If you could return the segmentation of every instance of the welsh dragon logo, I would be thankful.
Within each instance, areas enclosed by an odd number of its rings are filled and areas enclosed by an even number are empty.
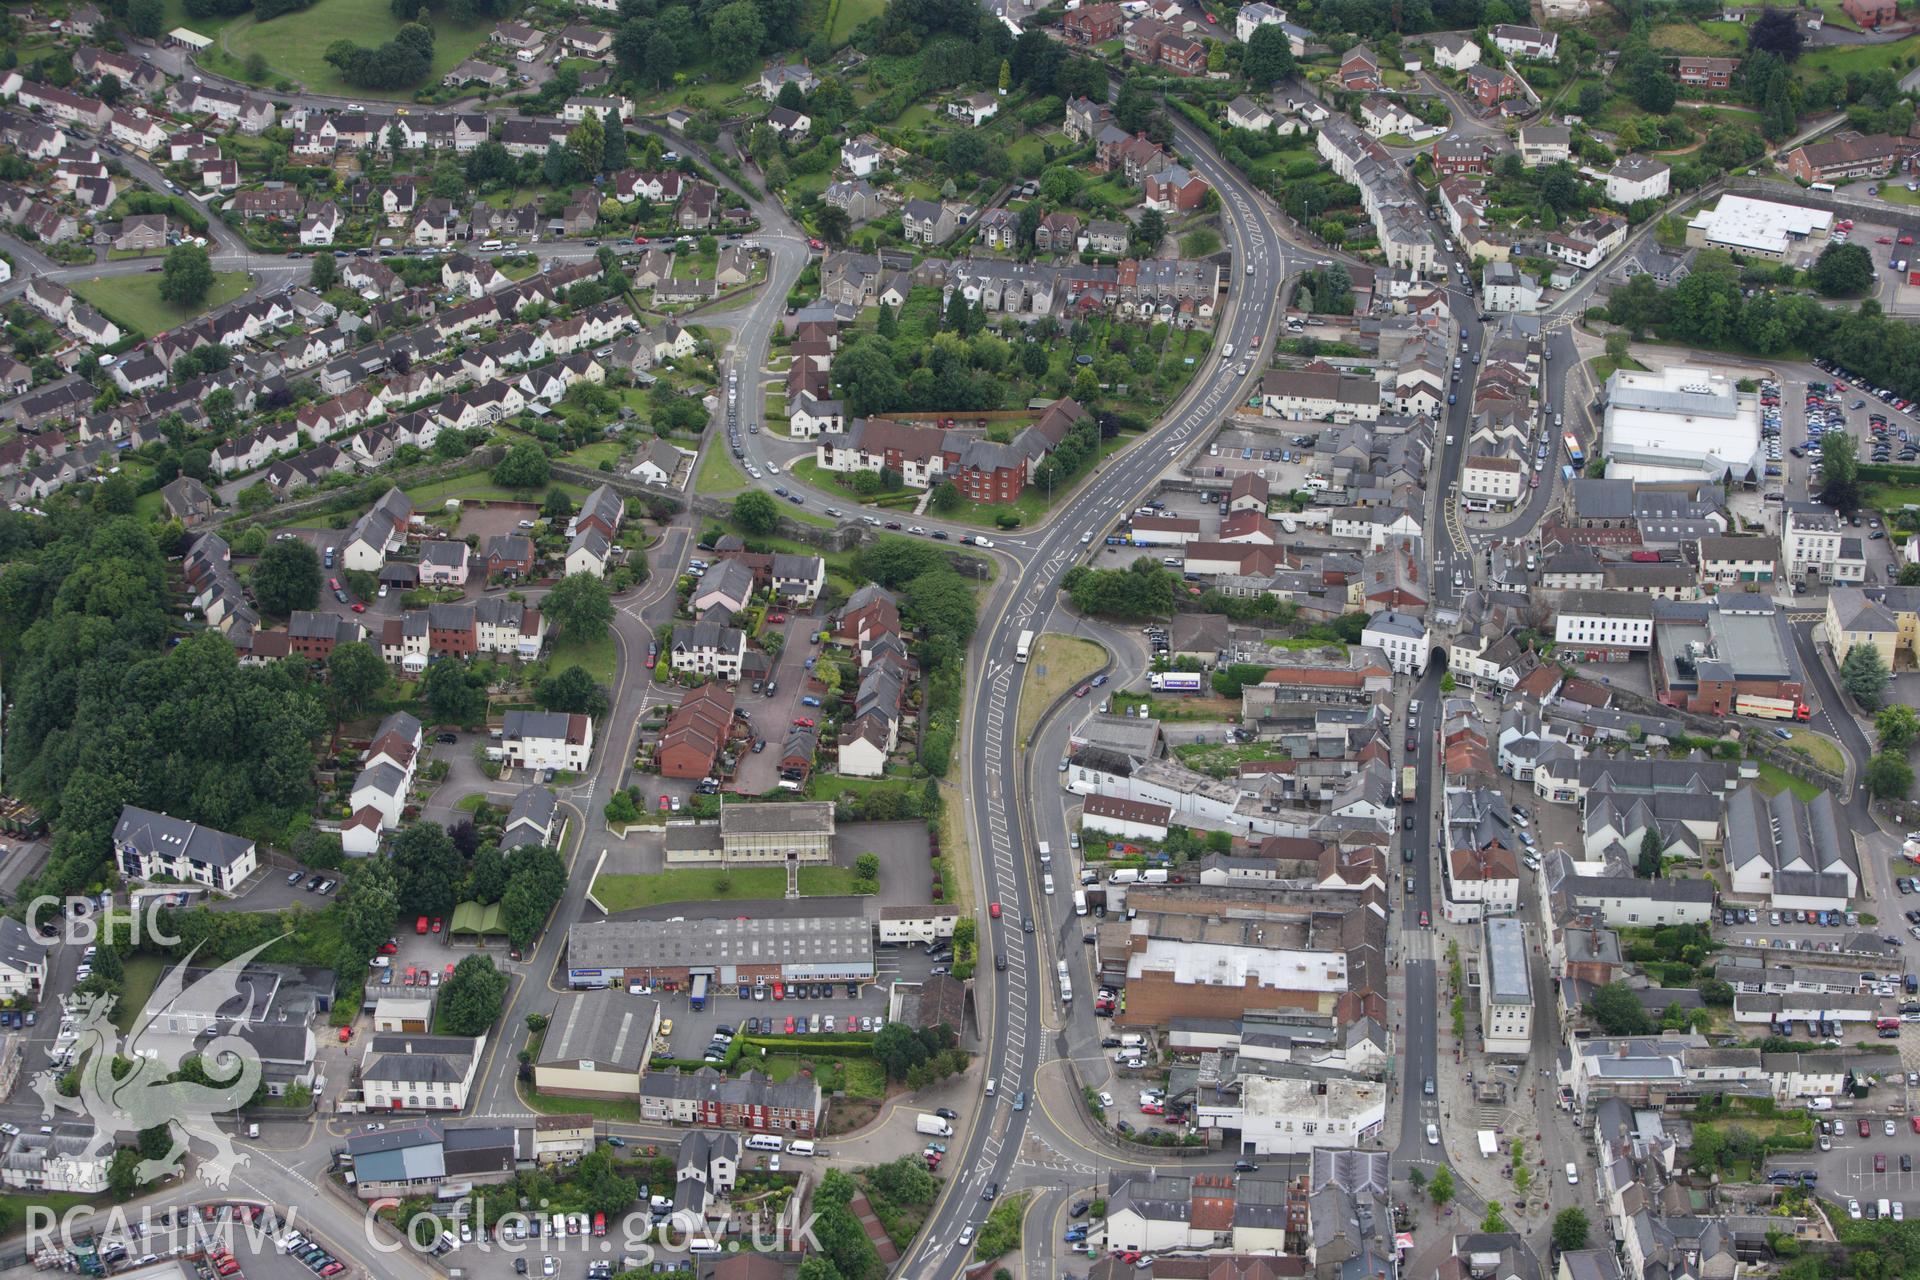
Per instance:
[[[211,1149],[212,1154],[197,1163],[199,1177],[210,1186],[224,1190],[238,1167],[249,1162],[249,1156],[235,1149],[231,1135],[214,1122],[217,1115],[236,1111],[255,1095],[263,1073],[258,1053],[250,1043],[223,1030],[202,1041],[203,1032],[226,1026],[215,1015],[240,994],[240,977],[248,963],[277,937],[236,956],[186,987],[185,974],[197,947],[163,976],[123,1044],[111,1018],[118,997],[78,992],[64,1001],[76,1033],[75,1054],[81,1061],[78,1097],[67,1097],[57,1090],[60,1073],[50,1070],[35,1076],[31,1087],[42,1100],[45,1119],[68,1112],[94,1123],[93,1156],[106,1156],[122,1137],[130,1142],[143,1130],[165,1125],[170,1138],[170,1148],[161,1158],[144,1160],[136,1167],[139,1180],[180,1176],[192,1142]],[[197,1054],[208,1084],[171,1078],[189,1055]],[[115,1076],[116,1060],[132,1064],[124,1075]]]

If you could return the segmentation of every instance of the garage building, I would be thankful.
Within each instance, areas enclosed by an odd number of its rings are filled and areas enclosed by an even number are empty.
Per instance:
[[[568,980],[574,988],[592,988],[639,983],[651,988],[677,989],[699,975],[723,986],[742,982],[801,981],[870,981],[875,974],[873,927],[864,916],[745,919],[697,918],[667,921],[613,920],[575,923],[568,931]]]

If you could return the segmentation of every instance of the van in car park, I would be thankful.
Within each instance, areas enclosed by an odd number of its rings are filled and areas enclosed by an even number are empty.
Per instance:
[[[801,1139],[791,1141],[787,1147],[787,1153],[794,1156],[810,1157],[814,1154],[815,1146],[814,1141]]]

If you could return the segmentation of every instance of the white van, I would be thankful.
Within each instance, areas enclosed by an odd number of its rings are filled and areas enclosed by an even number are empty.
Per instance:
[[[995,1096],[998,1081],[994,1078],[988,1078],[986,1082],[985,1090],[986,1096]]]
[[[1222,352],[1224,359],[1232,359],[1235,352],[1235,347],[1233,343],[1229,343],[1224,345]]]
[[[497,239],[487,239],[481,242],[480,248],[484,251],[496,251],[502,248],[502,242]]]
[[[719,1254],[722,1250],[722,1246],[714,1240],[703,1238],[696,1238],[689,1241],[686,1247],[689,1254],[696,1255],[708,1255]]]
[[[1574,1162],[1568,1162],[1565,1167],[1566,1180],[1569,1185],[1577,1185],[1579,1180],[1578,1175],[1577,1168]]]
[[[776,1152],[782,1151],[784,1147],[783,1141],[779,1137],[768,1134],[756,1134],[748,1137],[744,1144],[749,1150]]]
[[[813,1140],[792,1140],[787,1147],[787,1153],[794,1156],[805,1157],[810,1157],[814,1154],[815,1146]]]
[[[1039,860],[1043,866],[1050,865],[1052,856],[1049,842],[1043,841],[1039,841],[1038,846]]]
[[[1049,896],[1053,895],[1055,891],[1054,881],[1051,873],[1043,874],[1043,893]]]
[[[1074,912],[1076,916],[1084,916],[1088,914],[1088,907],[1086,895],[1084,889],[1077,889],[1073,895]]]

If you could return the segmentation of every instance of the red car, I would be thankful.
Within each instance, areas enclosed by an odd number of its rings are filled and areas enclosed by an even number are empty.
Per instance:
[[[1001,905],[998,901],[990,902],[989,909],[989,913],[992,918],[997,919],[1001,917]]]
[[[353,612],[360,613],[364,613],[366,609],[364,603],[356,601],[351,606]]]
[[[661,795],[658,800],[658,811],[665,812],[669,811],[670,805],[670,798],[666,795]]]
[[[443,982],[450,981],[454,974],[455,966],[454,962],[449,962],[444,966],[443,977]]]
[[[784,983],[776,980],[773,984],[773,998],[778,1001],[784,999]]]
[[[815,722],[812,718],[802,717],[797,717],[791,722],[794,727],[810,728],[815,727]]]
[[[1858,1120],[1858,1132],[1860,1137],[1865,1138],[1871,1136],[1871,1128],[1869,1120],[1862,1118]]]
[[[788,1035],[794,1033],[795,1027],[795,1017],[790,1015],[785,1020],[785,1031]]]
[[[1251,339],[1250,346],[1257,349],[1260,345],[1262,337],[1261,333],[1255,333]]]
[[[1882,1173],[1886,1172],[1886,1157],[1884,1153],[1876,1153],[1874,1157],[1874,1172],[1878,1173]]]
[[[787,621],[787,614],[779,612],[769,613],[766,617],[766,622],[772,624],[783,623]]]
[[[336,591],[341,589],[338,578],[329,578],[328,583],[329,589]]]
[[[1430,916],[1428,910],[1422,910],[1419,914],[1419,925],[1424,928],[1430,926]]]
[[[1885,236],[1877,238],[1876,243],[1883,245],[1892,245],[1895,241],[1890,237],[1886,237]]]
[[[416,922],[416,933],[423,935],[427,933],[429,928],[429,919],[425,916],[420,916]]]
[[[808,243],[810,249],[816,251],[820,251],[824,249],[824,244],[819,238],[809,238]]]
[[[639,245],[645,245],[650,243],[649,238],[643,235],[634,235],[632,243]]]
[[[1914,237],[1910,235],[1904,235],[1899,238],[1898,243],[1903,246],[1912,246],[1915,242]]]
[[[380,954],[387,955],[391,955],[396,954],[398,950],[397,939],[390,939],[380,947]]]
[[[431,932],[437,934],[441,932],[443,927],[443,918],[437,917],[433,917],[431,924]]]
[[[1083,684],[1074,691],[1075,698],[1083,698],[1087,696],[1090,691],[1090,685]]]

